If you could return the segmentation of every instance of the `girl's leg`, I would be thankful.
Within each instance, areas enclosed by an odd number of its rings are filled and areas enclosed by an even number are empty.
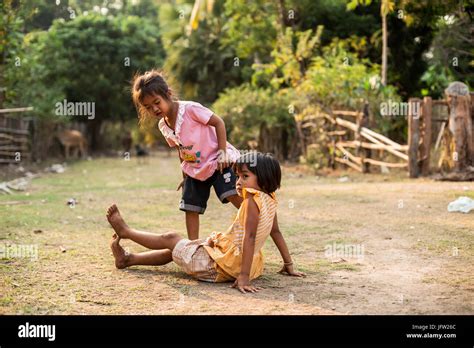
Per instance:
[[[161,250],[155,250],[147,251],[139,253],[131,253],[129,256],[129,266],[136,265],[164,265],[169,263],[173,261],[172,256],[172,251],[168,249]]]
[[[130,228],[125,222],[121,216],[117,207],[114,203],[107,211],[107,218],[109,222],[114,229],[116,233],[120,238],[129,239],[147,248],[156,250],[165,249],[173,250],[178,241],[182,239],[182,237],[176,233],[171,232],[160,235],[148,232],[140,231]]]
[[[188,239],[193,240],[195,240],[199,238],[199,213],[195,212],[187,211],[185,212],[186,224]]]
[[[233,195],[226,198],[229,202],[230,202],[238,209],[239,209],[243,200],[243,198],[238,195]]]
[[[129,254],[119,245],[120,239],[115,233],[111,244],[111,248],[115,259],[115,264],[118,269],[122,269],[130,266],[137,265],[163,265],[168,263],[172,261],[172,251],[168,249],[147,251],[145,252],[135,254],[133,253]]]

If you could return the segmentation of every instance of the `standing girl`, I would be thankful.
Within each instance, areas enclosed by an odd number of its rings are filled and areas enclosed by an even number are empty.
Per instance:
[[[187,233],[190,240],[199,239],[199,214],[205,213],[212,186],[222,204],[230,202],[238,209],[242,202],[242,198],[237,195],[236,186],[236,177],[229,165],[236,161],[239,156],[238,150],[227,141],[224,121],[207,108],[196,102],[178,100],[160,72],[156,70],[151,70],[142,75],[136,75],[133,81],[132,98],[139,115],[140,125],[148,119],[159,118],[158,126],[170,147],[177,147],[184,179],[178,187],[183,187],[179,209],[185,212]]]

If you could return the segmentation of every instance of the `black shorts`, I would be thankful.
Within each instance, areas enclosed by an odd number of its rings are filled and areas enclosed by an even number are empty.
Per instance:
[[[182,197],[178,208],[183,211],[187,211],[196,212],[200,214],[204,213],[207,207],[207,202],[210,196],[211,185],[213,186],[217,196],[222,203],[228,203],[227,197],[237,194],[236,187],[236,176],[231,168],[224,168],[222,175],[219,170],[216,170],[212,176],[205,181],[201,181],[188,176],[185,178],[183,186]]]

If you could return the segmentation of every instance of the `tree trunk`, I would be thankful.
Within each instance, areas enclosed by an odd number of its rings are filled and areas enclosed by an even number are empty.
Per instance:
[[[31,127],[32,127],[31,131],[32,137],[31,143],[32,159],[34,161],[41,161],[46,160],[49,156],[59,154],[58,148],[53,147],[56,134],[55,130],[56,126],[55,122],[47,119],[35,117],[32,122]]]
[[[281,30],[282,34],[284,34],[285,30],[286,27],[289,26],[288,19],[288,14],[286,10],[285,0],[279,0],[278,2],[280,14]]]
[[[286,127],[284,127],[282,128],[281,137],[281,141],[282,155],[284,160],[288,159],[289,152],[288,141],[289,135]]]
[[[266,123],[262,123],[260,127],[258,143],[259,151],[266,153],[271,153],[279,160],[286,160],[288,155],[288,132],[282,127],[275,126],[270,128]]]
[[[100,150],[102,146],[101,131],[101,129],[102,121],[97,118],[94,119],[87,122],[87,134],[89,145],[89,151],[91,152]]]
[[[384,87],[387,83],[387,46],[388,46],[387,42],[388,38],[387,25],[387,17],[386,15],[382,15],[382,31],[383,37],[382,56],[382,60],[381,83]]]

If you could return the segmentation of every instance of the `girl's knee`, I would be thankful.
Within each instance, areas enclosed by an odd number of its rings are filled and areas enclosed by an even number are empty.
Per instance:
[[[172,240],[176,239],[180,237],[178,233],[174,232],[167,232],[162,235],[163,238],[167,240]]]
[[[175,232],[169,232],[162,235],[163,240],[164,239],[166,247],[172,251],[177,243],[183,238],[177,233]]]

